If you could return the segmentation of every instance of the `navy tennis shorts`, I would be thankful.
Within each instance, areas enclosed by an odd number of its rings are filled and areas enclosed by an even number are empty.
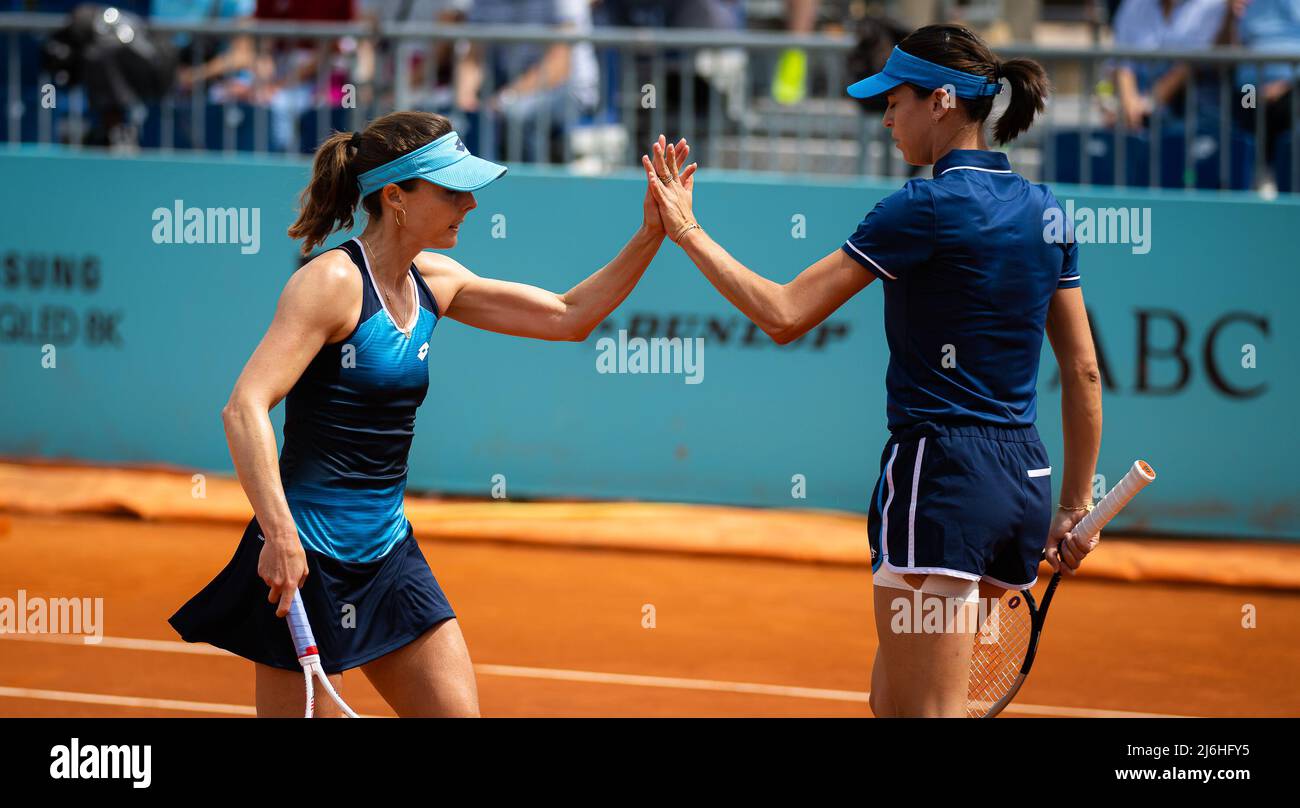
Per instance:
[[[407,535],[382,558],[369,562],[347,562],[306,549],[309,574],[301,593],[326,673],[336,673],[363,665],[414,641],[430,628],[455,616],[408,526]],[[169,619],[171,625],[187,642],[206,642],[263,665],[290,670],[300,670],[286,619],[276,617],[276,604],[267,603],[269,588],[258,575],[257,566],[263,542],[256,518],[248,524],[234,555],[222,572]]]
[[[899,573],[940,574],[971,580],[981,580],[1007,588],[1024,589],[1034,584],[1052,518],[1051,470],[1047,453],[1033,426],[1010,428],[981,425],[945,425],[926,422],[893,433],[881,456],[881,471],[867,519],[874,571],[882,566]]]

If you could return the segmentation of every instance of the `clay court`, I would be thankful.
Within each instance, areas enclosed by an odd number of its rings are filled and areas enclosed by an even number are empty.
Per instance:
[[[1164,3],[1147,0],[691,0],[80,2],[0,2],[0,171],[12,191],[0,197],[0,717],[255,717],[255,663],[210,645],[185,643],[168,619],[189,601],[180,629],[291,669],[272,706],[264,678],[262,710],[311,716],[323,697],[299,673],[388,656],[383,689],[408,714],[472,712],[459,638],[449,631],[410,667],[412,639],[455,609],[473,664],[484,717],[871,717],[872,670],[881,636],[891,674],[875,680],[884,713],[965,715],[1063,718],[1300,717],[1300,373],[1300,275],[1291,238],[1300,219],[1300,0]],[[970,581],[1022,586],[1041,551],[1056,560],[1067,513],[1076,516],[1066,560],[1101,529],[1101,545],[1056,588],[1044,563],[1033,591],[1049,615],[1020,592],[971,589]],[[867,511],[883,571],[913,577],[912,629],[876,614]],[[318,561],[285,626],[256,606],[261,577],[299,576],[299,546]],[[360,669],[344,675],[345,712],[395,715]],[[918,613],[938,603],[982,618],[960,627]],[[260,551],[239,468],[273,552]],[[412,551],[405,516],[437,583]],[[229,775],[218,757],[188,764]],[[995,773],[1004,747],[983,744]],[[1240,750],[1242,737],[1199,738]]]
[[[477,671],[484,716],[870,716],[866,691],[875,647],[864,520],[851,514],[638,504],[494,503],[409,499],[408,509],[423,551],[457,609]],[[227,562],[248,510],[233,479],[210,479],[197,499],[190,474],[42,466],[0,465],[0,503],[10,527],[0,538],[0,597],[103,597],[104,641],[89,646],[78,636],[0,634],[0,716],[249,716],[254,713],[251,664],[206,645],[183,644],[166,623],[167,616]],[[1278,544],[1143,540],[1108,535],[1083,576],[1061,584],[1032,676],[1004,716],[1280,716],[1300,714],[1300,696],[1282,671],[1300,669],[1300,549]],[[346,697],[360,713],[381,716],[393,713],[356,671],[345,677]],[[1253,606],[1257,627],[1243,628],[1243,607]]]

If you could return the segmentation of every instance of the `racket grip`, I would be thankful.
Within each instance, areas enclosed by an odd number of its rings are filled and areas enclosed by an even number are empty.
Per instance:
[[[1087,540],[1095,536],[1138,492],[1155,479],[1155,473],[1151,466],[1142,460],[1137,460],[1128,472],[1070,532],[1080,539]]]
[[[296,653],[300,662],[307,657],[318,655],[315,639],[301,599],[301,591],[295,591],[287,617]]]

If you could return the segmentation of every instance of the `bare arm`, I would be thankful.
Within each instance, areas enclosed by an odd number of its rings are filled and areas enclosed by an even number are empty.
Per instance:
[[[624,248],[606,265],[563,294],[559,294],[525,284],[480,277],[445,255],[422,252],[416,259],[417,266],[442,302],[445,315],[471,326],[510,335],[549,340],[583,341],[630,293],[661,246],[664,230],[658,207],[647,188],[643,201],[643,223]],[[689,147],[683,140],[675,149],[675,154],[683,161],[689,153]]]
[[[1102,412],[1100,374],[1081,289],[1060,289],[1054,294],[1049,307],[1046,330],[1060,369],[1064,444],[1064,467],[1061,486],[1061,504],[1068,506],[1082,506],[1092,502],[1092,484],[1101,440]],[[1057,510],[1048,539],[1048,562],[1057,567],[1054,549],[1085,512]],[[1076,569],[1091,547],[1072,542],[1060,552],[1068,570]]]
[[[539,62],[502,89],[501,93],[527,94],[550,89],[559,86],[568,80],[571,66],[570,47],[563,42],[549,48]]]
[[[1156,103],[1167,104],[1183,88],[1191,74],[1191,67],[1185,63],[1180,63],[1173,67],[1158,79],[1152,89],[1152,97]]]
[[[662,233],[656,234],[642,226],[610,262],[562,295],[526,284],[480,277],[446,256],[422,253],[416,263],[440,288],[452,290],[444,314],[450,318],[480,329],[517,336],[548,340],[581,341],[630,294],[657,252],[662,241]]]
[[[252,66],[255,55],[252,36],[241,35],[232,39],[227,50],[210,60],[200,68],[200,74],[203,81],[210,81],[226,74]]]
[[[1249,0],[1233,0],[1228,4],[1222,24],[1214,43],[1219,46],[1240,45],[1239,26],[1240,19],[1249,5]]]
[[[671,235],[715,288],[739,310],[779,344],[786,344],[804,335],[872,281],[875,277],[838,249],[806,268],[789,283],[779,284],[755,273],[733,257],[697,224],[692,207],[694,165],[679,174],[677,168],[681,161],[672,148],[665,151],[662,136],[653,148],[655,158],[643,157],[648,186],[658,205],[666,232]]]
[[[1132,69],[1128,67],[1122,67],[1117,70],[1116,77],[1116,87],[1120,104],[1119,112],[1129,130],[1136,130],[1141,128],[1143,117],[1146,112],[1145,103],[1137,85],[1136,77]]]
[[[458,58],[455,73],[455,94],[457,106],[464,112],[475,112],[479,106],[478,96],[484,77],[482,44],[472,43],[464,54]]]
[[[240,375],[221,415],[239,481],[252,505],[266,542],[258,570],[271,588],[270,601],[279,603],[278,615],[285,615],[294,592],[306,577],[306,562],[279,475],[276,438],[268,413],[285,396],[320,349],[332,337],[345,337],[350,315],[355,321],[360,279],[341,253],[333,252],[317,258],[292,276],[281,296],[274,319]]]
[[[789,283],[779,284],[755,273],[734,258],[700,228],[689,230],[678,243],[713,286],[739,310],[779,344],[786,344],[799,338],[818,325],[848,300],[872,282],[875,277],[838,249],[804,269]]]
[[[819,0],[787,0],[786,4],[788,21],[787,30],[795,34],[805,34],[814,32],[819,6]]]

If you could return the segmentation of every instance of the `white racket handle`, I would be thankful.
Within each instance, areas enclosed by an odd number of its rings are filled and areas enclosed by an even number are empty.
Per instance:
[[[1140,491],[1155,479],[1156,475],[1151,466],[1144,461],[1137,460],[1128,472],[1070,532],[1078,539],[1089,540],[1099,533],[1112,518]]]
[[[307,704],[305,717],[312,718],[315,712],[315,689],[313,685],[313,676],[319,679],[320,684],[328,695],[349,718],[358,718],[357,714],[348,706],[329,681],[328,676],[320,665],[320,659],[310,624],[305,611],[299,590],[295,592],[287,618],[298,659],[305,671]]]
[[[303,664],[318,661],[318,651],[312,630],[301,599],[300,591],[295,591],[287,617],[292,638],[299,662]]]

